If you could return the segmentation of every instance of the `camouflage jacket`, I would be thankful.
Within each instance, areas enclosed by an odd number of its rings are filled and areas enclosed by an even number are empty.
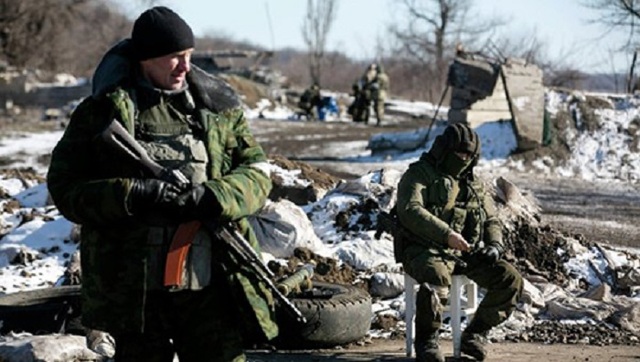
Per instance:
[[[83,323],[86,327],[112,332],[144,330],[145,291],[148,273],[146,243],[149,226],[138,223],[129,216],[125,201],[132,177],[142,177],[140,166],[116,155],[96,137],[114,118],[133,134],[137,113],[132,90],[126,87],[129,72],[128,43],[124,42],[109,51],[96,71],[93,96],[86,98],[74,112],[65,133],[53,151],[47,180],[50,193],[60,212],[71,221],[82,225],[81,251],[83,276]],[[259,252],[258,242],[246,218],[262,207],[272,186],[269,176],[259,168],[265,165],[266,156],[252,135],[235,94],[228,85],[194,67],[186,79],[197,105],[206,111],[202,121],[209,162],[207,167],[208,181],[204,184],[214,192],[222,207],[222,219],[234,222],[238,229]],[[221,262],[224,266],[225,276],[234,292],[230,304],[240,308],[239,321],[248,322],[244,327],[253,333],[252,337],[272,339],[278,332],[274,319],[274,302],[271,294],[247,269],[227,256]]]
[[[423,155],[420,160],[410,165],[398,184],[396,209],[401,226],[407,229],[413,237],[403,241],[403,249],[399,254],[404,254],[403,260],[411,259],[413,255],[406,255],[421,252],[426,247],[433,250],[433,255],[438,255],[437,248],[444,248],[452,252],[447,246],[447,239],[451,230],[461,233],[471,245],[482,240],[488,243],[497,243],[502,245],[502,225],[496,214],[495,206],[491,197],[485,190],[481,182],[477,180],[467,180],[463,182],[440,171]]]
[[[378,99],[383,101],[387,99],[389,90],[390,88],[390,82],[389,77],[387,73],[381,72],[379,72],[376,78],[378,83],[378,88],[377,97]]]

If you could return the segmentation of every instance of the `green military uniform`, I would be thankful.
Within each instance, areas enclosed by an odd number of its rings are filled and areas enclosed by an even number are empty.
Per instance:
[[[81,255],[83,274],[82,300],[84,326],[112,333],[129,360],[164,361],[174,355],[166,341],[171,337],[182,360],[244,361],[243,340],[269,340],[279,333],[274,318],[273,297],[245,266],[237,264],[219,243],[201,229],[195,237],[184,272],[184,283],[171,292],[163,284],[164,261],[169,244],[178,225],[170,223],[153,227],[131,216],[126,200],[134,178],[145,177],[140,165],[114,153],[97,137],[113,119],[121,123],[140,143],[154,159],[164,166],[179,169],[195,184],[202,183],[215,195],[221,206],[220,222],[233,222],[257,251],[260,246],[245,217],[262,208],[272,185],[265,170],[266,156],[252,135],[234,92],[228,85],[194,67],[187,77],[188,87],[178,91],[163,91],[150,87],[132,65],[130,41],[126,39],[108,52],[94,74],[94,94],[83,101],[75,111],[62,138],[54,150],[48,175],[48,188],[60,212],[71,221],[82,225]],[[136,350],[137,341],[146,341],[147,350]]]
[[[354,122],[362,122],[367,123],[369,118],[370,112],[369,107],[370,109],[371,98],[370,100],[371,95],[369,90],[365,89],[365,81],[361,79],[352,84],[353,96],[354,99],[352,103],[349,107],[348,112],[351,115]]]
[[[380,64],[371,64],[363,76],[353,85],[354,95],[354,100],[349,110],[349,114],[351,114],[354,121],[368,123],[371,104],[373,103],[374,112],[376,117],[377,125],[380,125],[384,116],[384,105],[387,98],[390,86],[389,78],[382,68]]]
[[[361,80],[362,88],[362,93],[361,91],[362,99],[360,106],[363,108],[360,112],[361,121],[362,121],[366,124],[368,123],[370,114],[370,108],[373,101],[374,105],[374,112],[377,112],[377,99],[379,87],[377,80],[377,75],[378,73],[376,64],[371,64],[367,69]]]
[[[306,89],[301,96],[298,103],[298,107],[303,111],[305,116],[307,120],[316,120],[316,115],[315,108],[320,106],[321,100],[320,88],[317,84],[313,84],[310,88]]]
[[[418,360],[440,361],[442,357],[429,359],[420,359],[420,354],[429,340],[433,341],[442,323],[442,309],[447,300],[455,263],[449,255],[455,252],[448,248],[447,241],[451,231],[460,233],[469,244],[476,244],[481,241],[502,250],[502,231],[491,196],[484,189],[481,182],[473,178],[472,169],[479,156],[480,147],[477,135],[467,126],[456,124],[447,128],[443,135],[438,136],[429,152],[425,153],[417,162],[411,164],[401,179],[398,186],[396,211],[402,227],[395,240],[396,254],[401,260],[406,272],[421,284],[417,299],[416,326],[416,349]],[[494,263],[484,263],[480,260],[469,260],[469,267],[462,272],[487,291],[471,323],[467,328],[466,332],[482,334],[505,320],[514,309],[522,289],[522,278],[513,266],[501,259]],[[462,150],[471,154],[470,160],[464,161],[453,152]]]
[[[381,65],[377,65],[377,72],[375,78],[373,82],[372,93],[373,106],[378,127],[380,125],[384,116],[384,108],[385,102],[388,97],[390,86],[390,81],[388,75],[384,71]]]

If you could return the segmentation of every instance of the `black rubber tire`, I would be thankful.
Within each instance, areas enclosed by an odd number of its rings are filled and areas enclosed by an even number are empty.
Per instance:
[[[18,332],[28,332],[34,334],[67,333],[78,334],[83,333],[80,323],[80,285],[39,289],[28,291],[12,293],[0,296],[0,334],[5,334],[11,331]]]
[[[298,308],[307,321],[305,324],[298,323],[278,308],[277,313],[280,332],[274,343],[277,347],[292,349],[326,347],[346,344],[363,338],[370,329],[372,316],[371,297],[366,291],[353,286],[320,282],[313,282],[314,289],[313,293],[307,293],[297,296],[292,296],[288,299]]]

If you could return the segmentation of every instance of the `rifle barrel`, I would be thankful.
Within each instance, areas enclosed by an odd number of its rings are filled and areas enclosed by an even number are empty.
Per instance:
[[[253,249],[246,240],[235,228],[228,226],[217,227],[211,223],[203,223],[213,234],[218,236],[222,240],[229,246],[231,251],[235,253],[237,257],[247,261],[253,266],[254,273],[260,280],[266,284],[273,294],[276,299],[295,320],[301,323],[306,323],[306,319],[298,309],[276,286],[271,279],[275,276],[264,264]]]

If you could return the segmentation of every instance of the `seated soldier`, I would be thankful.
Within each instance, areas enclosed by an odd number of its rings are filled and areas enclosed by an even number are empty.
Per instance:
[[[310,88],[306,89],[299,99],[298,106],[302,111],[300,114],[306,117],[307,120],[316,120],[316,114],[315,109],[320,105],[321,101],[320,92],[320,88],[318,84],[314,83]]]

